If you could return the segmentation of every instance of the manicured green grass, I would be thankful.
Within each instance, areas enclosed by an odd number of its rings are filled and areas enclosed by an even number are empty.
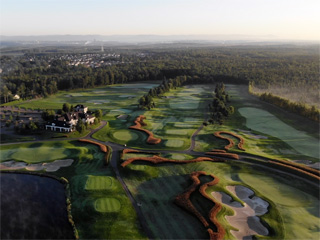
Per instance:
[[[6,161],[10,160],[23,161],[28,163],[32,163],[49,162],[59,159],[69,158],[70,155],[78,154],[77,158],[81,159],[88,156],[84,155],[88,153],[88,149],[84,147],[76,147],[69,141],[60,141],[58,142],[50,142],[34,143],[30,143],[7,145],[1,146],[0,154],[1,158],[1,161]]]
[[[289,180],[278,176],[270,177],[266,175],[258,175],[250,173],[240,173],[239,176],[242,181],[247,184],[258,190],[260,194],[269,198],[274,203],[281,215],[284,225],[285,239],[320,239],[320,233],[318,230],[320,218],[319,213],[319,199],[313,195],[307,192],[311,186],[304,185],[297,180]],[[277,219],[270,219],[274,221]],[[299,188],[296,188],[298,184]]]
[[[276,174],[254,166],[246,165],[236,161],[228,163],[220,163],[204,162],[178,165],[174,164],[155,165],[147,163],[139,162],[130,165],[135,166],[143,166],[146,168],[138,176],[129,168],[124,169],[122,175],[125,179],[126,183],[137,200],[142,204],[141,209],[146,214],[148,222],[152,223],[151,229],[154,234],[160,238],[177,238],[177,236],[184,237],[186,233],[193,238],[206,238],[203,227],[195,222],[193,217],[182,211],[173,202],[174,197],[189,187],[188,175],[195,171],[204,171],[218,177],[220,180],[218,185],[208,188],[207,193],[210,196],[211,191],[222,191],[232,196],[236,201],[243,202],[225,189],[227,185],[243,185],[253,190],[257,196],[269,202],[270,205],[268,213],[261,217],[271,228],[271,237],[259,236],[259,239],[277,239],[285,237],[285,239],[301,239],[303,235],[311,238],[309,239],[317,239],[319,233],[314,231],[319,221],[319,216],[317,212],[319,208],[318,198],[308,192],[310,188],[306,182],[294,180],[291,176],[281,177]],[[235,239],[229,231],[234,229],[224,218],[225,215],[232,215],[233,211],[225,205],[222,210],[218,215],[218,219],[223,225],[227,232],[225,238],[228,239]],[[173,154],[171,158],[176,159],[180,157]],[[187,232],[183,232],[187,224],[189,227]],[[296,213],[301,221],[294,217]],[[201,204],[201,199],[196,200]],[[165,157],[171,157],[166,155],[162,155]],[[170,224],[170,228],[165,227]],[[181,218],[185,219],[180,222]],[[304,224],[300,223],[305,220]]]
[[[119,212],[121,208],[121,204],[120,201],[115,198],[98,198],[94,203],[94,207],[96,211],[104,213],[110,213]]]
[[[121,141],[128,141],[137,140],[139,136],[134,132],[129,130],[121,130],[117,131],[113,133],[113,137]]]
[[[297,130],[294,128],[283,122],[269,112],[260,109],[249,107],[237,109],[241,115],[246,118],[246,126],[249,128],[264,134],[270,135],[282,140],[297,151],[304,155],[316,158],[319,158],[319,140],[315,138],[310,136],[304,132]]]
[[[61,109],[63,103],[68,103],[74,105],[80,104],[84,104],[90,108],[88,109],[101,109],[109,111],[132,105],[137,103],[139,98],[144,94],[151,88],[158,85],[157,81],[150,83],[139,83],[119,85],[111,85],[106,87],[102,87],[90,89],[80,89],[69,91],[62,91],[55,95],[46,98],[40,99],[36,99],[29,101],[16,101],[5,104],[1,104],[7,106],[11,105],[25,108],[42,109]],[[130,92],[130,95],[127,93]]]
[[[284,111],[278,108],[260,101],[257,97],[250,95],[247,90],[247,86],[235,85],[227,85],[227,90],[231,98],[231,103],[235,108],[235,113],[222,125],[215,124],[206,126],[199,133],[196,139],[196,145],[195,150],[200,152],[209,151],[213,149],[223,149],[227,142],[213,136],[214,131],[228,131],[233,132],[243,137],[245,141],[244,147],[247,153],[273,158],[279,158],[291,160],[307,159],[315,162],[319,160],[319,136],[315,133],[319,126],[315,123]],[[241,152],[235,146],[230,151]],[[234,138],[236,145],[239,141]]]
[[[85,185],[85,189],[88,190],[107,190],[112,189],[113,185],[113,181],[112,177],[106,176],[99,176],[89,175]]]

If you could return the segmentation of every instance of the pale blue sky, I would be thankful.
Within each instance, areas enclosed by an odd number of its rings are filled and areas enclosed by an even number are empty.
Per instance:
[[[320,40],[320,0],[315,0],[0,0],[1,5],[1,35],[41,35],[64,34],[93,34],[110,35],[119,34],[123,35],[130,34],[188,35],[195,34],[218,35],[222,34],[263,35],[273,35],[280,38]]]

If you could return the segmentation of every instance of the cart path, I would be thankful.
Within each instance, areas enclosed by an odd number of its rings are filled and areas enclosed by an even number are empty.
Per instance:
[[[111,161],[111,165],[115,173],[118,180],[121,184],[127,196],[130,200],[135,210],[142,228],[146,234],[149,239],[153,239],[155,238],[152,233],[142,212],[141,209],[128,188],[126,184],[122,178],[119,172],[118,165],[119,153],[119,149],[113,149]]]

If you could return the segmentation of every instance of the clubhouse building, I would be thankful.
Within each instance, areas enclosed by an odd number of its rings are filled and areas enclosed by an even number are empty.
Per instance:
[[[89,114],[88,112],[88,108],[83,105],[78,105],[74,107],[75,112],[69,112],[61,115],[57,114],[55,115],[54,120],[46,123],[45,128],[47,130],[63,132],[72,132],[74,129],[78,121],[83,121],[83,123],[93,124],[94,122],[95,117]]]

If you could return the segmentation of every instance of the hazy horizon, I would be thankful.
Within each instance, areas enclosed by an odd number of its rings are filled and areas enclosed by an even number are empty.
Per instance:
[[[241,1],[233,0],[169,0],[89,0],[70,0],[66,1],[60,0],[1,0],[1,36],[32,36],[55,35],[88,35],[117,36],[147,35],[168,36],[228,36],[233,35],[254,37],[266,39],[313,40],[320,40],[320,20],[318,13],[320,2],[315,0],[258,0],[245,0]]]

